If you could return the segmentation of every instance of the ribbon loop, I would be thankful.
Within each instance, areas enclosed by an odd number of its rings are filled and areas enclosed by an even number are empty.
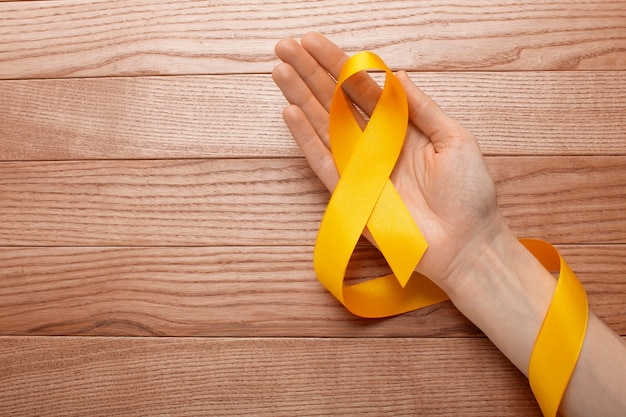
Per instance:
[[[349,58],[342,68],[330,107],[329,131],[331,150],[341,177],[330,200],[319,230],[314,255],[314,266],[319,279],[333,295],[355,314],[366,317],[383,317],[402,313],[448,299],[445,293],[426,278],[414,272],[427,247],[425,240],[389,178],[403,146],[408,124],[408,104],[402,85],[379,57],[370,52],[361,52]],[[342,88],[344,82],[359,72],[372,69],[385,71],[386,77],[383,89],[365,129],[361,130],[354,117],[353,108]],[[343,286],[346,269],[353,252],[366,226],[392,270],[393,274],[349,286]]]
[[[320,226],[314,252],[314,267],[320,282],[353,314],[364,317],[385,317],[403,313],[446,300],[448,296],[427,278],[414,271],[427,248],[427,243],[389,178],[403,146],[408,124],[408,106],[403,87],[380,58],[371,52],[361,52],[349,58],[342,68],[330,106],[329,129],[331,150],[340,176]],[[535,342],[529,365],[529,379],[531,388],[545,417],[555,416],[577,362],[586,333],[588,306],[585,290],[558,252],[548,243],[535,240],[521,240],[522,244],[549,270],[559,269],[559,280],[548,311]],[[372,69],[384,70],[386,77],[384,87],[369,121],[362,131],[354,117],[356,111],[341,87],[351,77],[359,72]],[[349,261],[361,235],[366,227],[394,273],[352,285],[344,285],[345,274]]]

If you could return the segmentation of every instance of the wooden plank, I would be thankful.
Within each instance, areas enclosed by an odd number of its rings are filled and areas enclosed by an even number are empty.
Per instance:
[[[0,160],[136,159],[157,158],[248,157],[275,157],[296,156],[300,154],[280,116],[286,102],[268,75],[223,75],[195,77],[157,77],[0,81]],[[484,153],[494,155],[604,154],[609,155],[626,154],[626,71],[607,72],[411,73],[416,83],[432,95],[449,114],[458,119],[475,134]]]
[[[622,336],[626,336],[626,290],[624,286],[626,279],[625,268],[622,264],[626,258],[624,245],[612,246],[599,246],[593,249],[583,245],[558,246],[561,253],[585,286],[588,296],[590,308],[606,322],[611,328]]]
[[[312,245],[329,195],[301,158],[283,159],[246,159],[127,161],[11,162],[0,164],[0,246],[182,246]],[[543,238],[554,243],[626,243],[626,156],[607,157],[492,157],[486,159],[497,184],[501,207],[512,228],[519,236]]]
[[[288,2],[277,0],[224,2],[204,1],[130,0],[78,2],[64,0],[55,2],[37,1],[0,3],[0,77],[7,79],[180,74],[205,74],[267,72],[276,62],[272,46],[282,37],[298,37],[311,30],[326,33],[347,50],[370,49],[382,54],[393,67],[426,70],[531,70],[622,69],[626,61],[626,2],[598,0],[583,2],[567,0],[547,5],[544,0],[474,2],[468,7],[465,2],[443,0],[390,2],[338,0],[334,2]]]
[[[45,415],[49,416],[174,415],[187,416],[232,415],[279,416],[308,415],[480,416],[524,417],[541,415],[524,377],[485,339],[273,339],[115,338],[32,338],[2,337],[0,341],[0,367],[3,376],[0,380],[0,400],[5,414],[13,416]]]
[[[411,337],[456,337],[483,335],[448,302],[385,320],[364,320],[349,314],[316,280],[312,266],[312,247],[126,248],[0,248],[0,335],[81,335],[186,336]],[[626,265],[626,245],[559,246],[560,251],[587,289],[591,309],[619,334],[626,335],[626,276],[622,273]],[[358,248],[347,277],[373,277],[388,273],[385,262],[375,250],[365,246]]]
[[[335,336],[339,337],[388,336],[478,335],[478,331],[447,303],[389,321],[361,319],[350,314],[317,282],[312,266],[312,247],[273,247],[166,248],[0,248],[0,276],[0,335],[98,335],[235,336]],[[365,277],[388,272],[382,261],[370,248],[360,248],[351,268],[351,274]]]
[[[269,76],[245,76],[170,77],[8,81],[0,81],[0,138],[1,142],[0,159],[13,160],[178,158],[225,157],[296,156],[299,152],[282,120],[281,112],[286,102]]]
[[[493,158],[488,165],[497,187],[499,205],[512,228],[522,237],[539,237],[554,243],[624,243],[626,230],[626,160],[622,157],[584,157],[568,158],[564,157],[546,158],[519,157],[515,158]],[[601,235],[590,236],[601,230]]]
[[[0,187],[2,219],[0,245],[121,245],[125,246],[148,245],[165,246],[192,245],[246,245],[309,244],[313,240],[328,194],[302,159],[139,161],[101,161],[45,163],[8,163],[0,165]]]

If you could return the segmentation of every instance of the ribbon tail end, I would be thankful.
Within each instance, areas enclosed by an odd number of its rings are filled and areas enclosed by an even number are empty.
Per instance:
[[[415,267],[411,268],[407,268],[404,264],[402,268],[393,268],[392,266],[392,271],[396,279],[402,288],[405,288],[414,273]]]

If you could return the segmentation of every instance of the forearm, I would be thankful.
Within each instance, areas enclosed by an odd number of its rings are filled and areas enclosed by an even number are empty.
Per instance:
[[[594,416],[611,417],[622,417],[626,415],[626,345],[622,339],[612,331],[599,319],[591,312],[585,339],[578,362],[560,408],[561,414],[568,417],[590,417]]]
[[[465,248],[460,256],[464,258],[455,273],[462,275],[452,280],[455,284],[454,288],[444,288],[457,308],[486,334],[520,371],[527,375],[528,366],[535,339],[548,309],[557,281],[519,242],[507,228],[489,241],[479,242]]]
[[[457,284],[455,288],[444,288],[457,308],[482,330],[519,370],[527,375],[529,362],[535,340],[551,301],[557,281],[514,236],[507,228],[492,239],[464,249],[461,255],[463,268],[457,268],[458,274],[464,274],[451,281]],[[595,315],[590,314],[588,329],[579,359],[561,406],[563,416],[623,416],[626,412],[626,349],[621,339],[610,330]]]

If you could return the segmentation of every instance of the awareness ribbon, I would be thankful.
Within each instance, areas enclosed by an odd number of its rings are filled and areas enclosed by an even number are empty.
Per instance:
[[[389,178],[402,148],[408,124],[408,107],[404,88],[379,57],[369,52],[361,52],[348,59],[341,70],[331,103],[329,124],[330,146],[340,178],[332,195],[321,223],[314,252],[314,267],[319,280],[352,314],[373,318],[395,315],[449,299],[445,293],[425,277],[413,272],[427,247],[425,240]],[[367,69],[383,70],[386,74],[385,85],[365,129],[361,130],[352,113],[353,108],[342,89],[342,84],[354,74]],[[392,270],[392,274],[348,286],[343,285],[346,268],[361,235],[366,226]]]
[[[331,197],[320,226],[314,252],[314,268],[319,280],[350,312],[361,317],[378,318],[400,314],[447,300],[447,295],[426,277],[414,271],[427,248],[427,243],[389,178],[403,146],[408,124],[408,105],[403,87],[383,61],[372,52],[360,52],[349,58],[342,67],[331,102],[329,120],[330,147],[340,178]],[[588,313],[587,297],[583,287],[555,248],[543,241],[524,239],[520,242],[550,271],[559,271],[559,278],[549,309],[536,339],[529,363],[529,384],[545,417],[555,416],[577,362],[586,332]],[[361,128],[354,117],[355,109],[341,87],[353,75],[365,70],[383,70],[386,75],[384,87],[365,128]],[[343,285],[349,261],[361,235],[366,227],[391,269],[391,274],[350,285]]]
[[[530,385],[534,395],[545,417],[552,417],[556,416],[560,404],[579,357],[586,333],[589,312],[587,296],[583,286],[556,249],[548,243],[538,240],[526,239],[520,241],[541,263],[548,271],[559,271],[559,276],[554,294],[536,340],[530,359],[528,372]]]

